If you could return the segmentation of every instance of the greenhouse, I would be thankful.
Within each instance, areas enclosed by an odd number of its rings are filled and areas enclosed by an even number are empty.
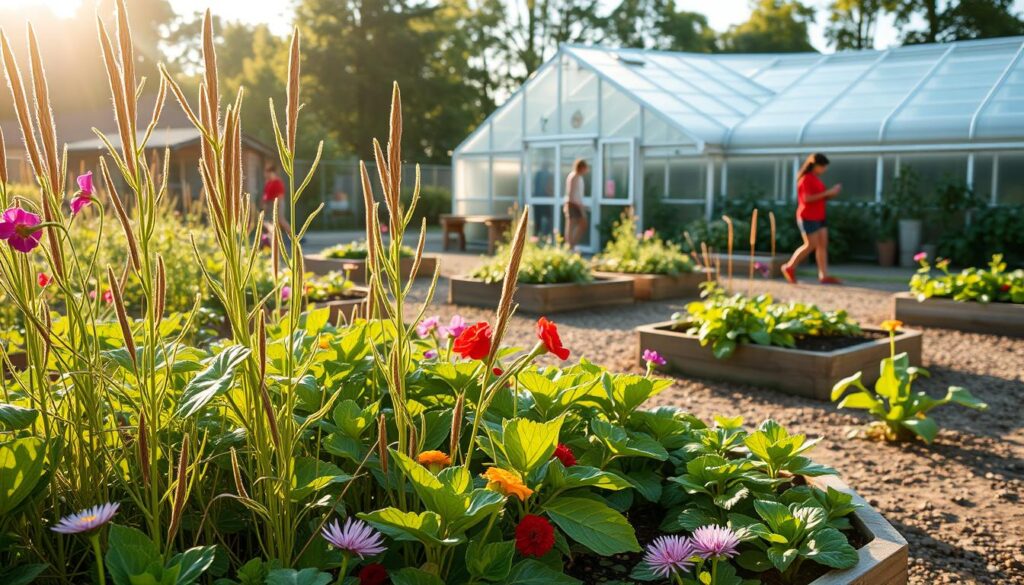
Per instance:
[[[935,191],[943,182],[960,181],[993,205],[1021,205],[1024,199],[1024,37],[827,54],[697,54],[565,45],[454,151],[454,214],[504,214],[514,203],[530,206],[536,234],[561,232],[564,180],[576,158],[592,161],[584,202],[590,214],[590,248],[596,243],[599,228],[631,204],[645,224],[656,214],[670,214],[682,222],[711,215],[722,198],[745,197],[782,202],[795,199],[795,175],[802,157],[813,151],[825,151],[832,161],[827,180],[844,183],[843,202],[881,202],[901,169],[914,168],[921,192]]]

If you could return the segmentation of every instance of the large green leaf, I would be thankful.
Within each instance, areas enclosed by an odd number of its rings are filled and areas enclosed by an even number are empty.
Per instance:
[[[250,354],[250,349],[240,345],[236,345],[226,348],[210,360],[205,369],[194,377],[186,386],[180,398],[178,408],[174,416],[181,417],[188,417],[196,413],[217,396],[227,391],[233,383],[237,369]]]
[[[45,564],[40,563],[38,564],[32,564],[0,568],[0,583],[7,585],[29,585],[34,582],[39,575],[49,567]]]
[[[443,483],[427,469],[406,455],[394,450],[389,450],[392,460],[396,462],[405,476],[412,484],[413,489],[422,501],[427,509],[440,515],[445,522],[452,522],[464,516],[469,504],[469,498],[462,494],[457,493]]]
[[[163,583],[167,582],[163,573],[163,558],[157,546],[142,532],[137,529],[114,524],[110,526],[105,561],[107,569],[116,585],[135,585],[139,583]],[[176,578],[169,582],[176,583]]]
[[[807,558],[824,565],[838,569],[846,569],[855,565],[858,561],[858,553],[849,543],[846,537],[836,529],[826,527],[813,532],[805,543],[803,553]]]
[[[903,426],[918,436],[922,438],[925,442],[930,443],[934,440],[938,433],[938,426],[932,418],[926,416],[921,418],[912,418],[901,421],[902,426]]]
[[[583,487],[594,487],[614,491],[628,488],[633,486],[629,479],[597,468],[583,465],[576,465],[566,468],[557,460],[552,460],[547,472],[546,481],[553,489],[571,489]]]
[[[515,542],[507,541],[483,544],[474,539],[469,545],[466,556],[466,568],[473,577],[488,581],[498,581],[507,577],[510,573],[513,558],[515,554]]]
[[[10,431],[18,430],[27,428],[34,422],[38,415],[38,411],[34,409],[17,406],[12,404],[0,403],[0,428]]]
[[[508,577],[502,585],[581,585],[582,582],[544,564],[536,560],[529,559],[516,563]]]
[[[502,435],[503,441],[503,448],[512,467],[524,475],[527,475],[540,465],[550,459],[557,445],[562,423],[562,418],[542,423],[518,418],[504,422]]]
[[[46,451],[46,442],[36,437],[26,437],[0,444],[0,516],[9,512],[22,503],[33,491],[45,473]]]
[[[195,547],[173,557],[169,564],[179,566],[180,570],[177,580],[176,585],[190,585],[196,582],[199,578],[214,562],[217,546],[206,546],[204,547]]]
[[[302,570],[288,569],[275,569],[270,571],[266,579],[266,585],[328,585],[333,580],[330,574],[320,571],[315,568],[307,568]]]
[[[944,403],[954,403],[971,408],[982,410],[987,409],[989,405],[972,395],[968,389],[954,386],[948,388],[947,393],[943,400]]]
[[[544,508],[553,522],[559,526],[569,537],[597,553],[604,556],[627,552],[636,552],[640,550],[633,528],[623,516],[600,501],[590,499],[571,497],[558,497],[546,504]]]
[[[321,490],[333,484],[345,483],[351,480],[352,476],[346,473],[334,464],[322,461],[312,457],[303,456],[296,459],[291,494],[293,501],[301,501],[314,492]]]
[[[457,539],[448,539],[442,540],[439,536],[441,520],[439,515],[433,512],[423,512],[418,514],[413,512],[405,512],[393,507],[366,513],[360,513],[358,517],[373,525],[383,533],[396,540],[417,541],[430,545],[446,545],[457,544],[461,541]]]

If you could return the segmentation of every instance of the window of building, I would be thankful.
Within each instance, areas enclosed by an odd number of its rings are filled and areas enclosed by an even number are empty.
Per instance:
[[[997,190],[997,203],[1001,205],[1024,205],[1024,153],[1000,153],[998,157]]]
[[[490,163],[487,157],[459,157],[456,166],[456,191],[461,199],[474,199],[489,200]]]
[[[517,157],[495,157],[493,161],[493,190],[495,202],[502,199],[513,202],[519,199],[521,170],[521,159]],[[496,209],[503,207],[496,204]]]
[[[522,149],[523,129],[523,100],[520,94],[511,98],[508,102],[494,117],[492,121],[493,136],[493,151],[518,151]]]
[[[558,67],[547,67],[541,71],[539,75],[528,83],[525,89],[526,93],[526,134],[531,136],[559,134],[558,121]]]
[[[598,89],[598,78],[595,74],[573,58],[563,57],[562,64],[562,84],[561,131],[565,134],[596,134],[598,130],[598,102],[599,98]]]
[[[822,180],[829,186],[842,183],[842,191],[837,201],[849,202],[854,201],[866,202],[875,200],[877,173],[877,157],[863,157],[831,156],[829,166]]]
[[[777,198],[778,182],[778,175],[780,171],[780,161],[776,159],[733,159],[727,161],[726,191],[725,196],[731,198],[773,199]]]
[[[636,102],[619,91],[610,83],[601,83],[601,134],[610,137],[638,137],[640,133],[641,108]]]

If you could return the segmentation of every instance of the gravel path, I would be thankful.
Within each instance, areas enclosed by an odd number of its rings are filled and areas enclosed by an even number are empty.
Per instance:
[[[714,414],[743,415],[751,426],[768,417],[809,435],[826,437],[813,453],[815,459],[838,468],[843,479],[873,505],[909,540],[911,584],[1024,584],[1024,408],[1024,340],[932,329],[924,337],[924,363],[933,377],[917,381],[918,387],[938,396],[950,385],[965,386],[991,406],[985,413],[951,406],[934,411],[942,431],[935,443],[885,444],[858,437],[856,432],[869,418],[853,411],[838,411],[831,405],[750,386],[682,378],[655,403],[680,406],[707,420]],[[573,360],[581,356],[617,371],[636,371],[634,326],[664,320],[684,307],[685,301],[666,301],[598,311],[584,311],[554,316],[566,346],[573,350]],[[890,292],[857,287],[827,287],[758,280],[753,292],[769,292],[778,299],[814,302],[824,309],[846,308],[859,322],[876,324],[888,317]],[[493,311],[446,305],[447,280],[438,283],[434,312],[446,317],[457,311],[470,321],[492,319]],[[508,343],[527,346],[533,343],[533,316],[515,316]],[[442,264],[443,275],[464,274],[480,261],[476,256],[445,254]],[[736,279],[735,290],[747,291],[748,281]],[[426,280],[421,280],[414,295],[422,297]]]

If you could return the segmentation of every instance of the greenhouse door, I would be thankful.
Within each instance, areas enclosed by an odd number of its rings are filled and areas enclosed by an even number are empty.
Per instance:
[[[556,234],[564,236],[564,225],[563,206],[565,199],[565,181],[576,159],[582,158],[589,163],[592,171],[585,176],[583,204],[587,212],[588,219],[593,223],[593,181],[598,164],[596,160],[596,150],[592,141],[568,142],[537,142],[529,144],[526,169],[526,203],[529,207],[535,235],[542,237]],[[594,232],[592,227],[584,236],[578,246],[581,251],[593,251]]]
[[[600,225],[609,225],[619,218],[626,207],[634,204],[635,146],[633,139],[612,139],[599,141],[600,157],[595,172],[599,189],[596,206],[593,211],[594,220],[591,224],[591,239],[599,248],[604,243],[600,241],[599,229]]]

